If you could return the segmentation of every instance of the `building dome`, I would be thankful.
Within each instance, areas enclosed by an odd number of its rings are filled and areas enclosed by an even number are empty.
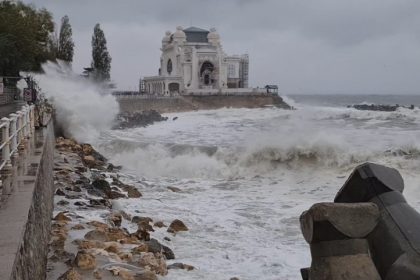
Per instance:
[[[166,31],[165,35],[162,39],[162,46],[166,46],[170,41],[170,37],[171,33],[170,31]]]
[[[209,34],[208,32],[207,38],[209,42],[215,44],[219,43],[220,39],[220,35],[217,32],[215,28],[211,28]]]
[[[173,39],[177,41],[186,41],[186,35],[181,26],[178,26],[177,29],[173,35]]]

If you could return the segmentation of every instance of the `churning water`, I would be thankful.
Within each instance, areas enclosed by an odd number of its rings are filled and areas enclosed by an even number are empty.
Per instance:
[[[405,195],[411,204],[420,211],[419,183],[420,179],[420,110],[401,109],[395,112],[371,112],[345,108],[346,104],[365,102],[420,105],[420,98],[397,96],[296,96],[294,105],[298,110],[290,111],[271,108],[259,109],[228,109],[168,114],[169,120],[146,127],[112,131],[107,128],[116,111],[116,102],[110,97],[99,95],[96,89],[72,75],[68,78],[49,65],[41,78],[41,86],[62,113],[61,117],[78,141],[90,141],[114,163],[123,166],[122,179],[139,187],[143,194],[142,198],[125,200],[123,204],[114,204],[132,215],[149,216],[156,221],[161,220],[168,224],[175,218],[183,220],[191,230],[171,237],[165,244],[174,249],[176,260],[197,267],[194,271],[172,270],[164,279],[229,279],[234,276],[243,279],[300,279],[299,268],[310,266],[310,251],[299,230],[299,215],[314,203],[333,200],[334,196],[354,167],[368,160],[397,168],[402,174],[406,183]],[[152,234],[160,240],[168,235],[163,227]],[[182,192],[170,192],[168,186],[180,188]]]
[[[420,196],[418,192],[420,161],[420,110],[401,109],[395,112],[371,112],[345,108],[336,100],[329,98],[329,104],[325,104],[325,97],[318,96],[318,104],[311,96],[310,105],[304,103],[305,97],[296,97],[301,102],[293,104],[298,110],[290,111],[271,108],[261,109],[228,109],[168,114],[169,120],[148,127],[105,132],[95,144],[115,163],[124,166],[125,179],[138,185],[143,190],[144,198],[131,200],[123,207],[131,214],[139,213],[167,223],[176,218],[183,220],[191,230],[174,237],[166,244],[174,248],[178,261],[193,265],[199,269],[192,271],[171,271],[165,279],[228,279],[235,276],[241,279],[300,279],[299,269],[310,265],[309,249],[300,232],[298,216],[315,202],[331,201],[354,167],[366,161],[385,164],[399,169],[404,177],[406,185],[405,195],[413,205],[420,210]],[[178,187],[183,191],[177,194],[167,190],[168,185]],[[154,233],[161,238],[167,235],[163,229]]]

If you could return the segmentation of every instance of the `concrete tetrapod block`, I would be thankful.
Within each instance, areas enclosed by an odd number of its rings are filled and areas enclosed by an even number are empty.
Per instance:
[[[350,204],[342,203],[316,203],[309,210],[304,212],[300,218],[301,229],[306,241],[310,244],[312,260],[311,267],[302,271],[302,276],[306,279],[330,279],[339,280],[349,279],[372,280],[381,279],[369,255],[369,248],[367,240],[363,239],[374,229],[377,224],[379,216],[379,212],[376,205],[372,203],[354,203]]]
[[[384,166],[372,163],[366,163],[356,167],[336,196],[333,202],[366,202],[376,196],[389,191],[397,191],[402,193],[404,188],[404,181],[398,170]]]
[[[365,202],[369,201],[375,203],[380,211],[380,215],[378,225],[367,237],[369,243],[371,255],[376,267],[382,278],[387,280],[400,279],[409,280],[420,279],[420,214],[407,203],[402,193],[404,186],[403,180],[399,172],[395,169],[375,164],[367,163],[356,168],[339,192],[334,200],[337,202]]]

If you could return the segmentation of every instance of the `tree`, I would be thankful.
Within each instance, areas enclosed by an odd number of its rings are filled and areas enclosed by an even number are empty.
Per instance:
[[[61,20],[61,24],[58,41],[58,48],[57,59],[60,59],[69,63],[73,62],[74,48],[74,43],[72,37],[72,29],[67,15],[65,15]]]
[[[45,9],[38,10],[32,6],[16,1],[0,1],[0,76],[18,76],[20,71],[40,71],[42,63],[49,59],[56,59],[50,48],[50,39],[54,29],[54,25],[51,14]]]
[[[93,77],[96,81],[101,82],[110,81],[111,60],[112,60],[107,49],[107,45],[106,39],[104,33],[100,27],[99,23],[94,26],[94,32],[92,38],[92,61],[91,66],[94,70],[93,73]]]

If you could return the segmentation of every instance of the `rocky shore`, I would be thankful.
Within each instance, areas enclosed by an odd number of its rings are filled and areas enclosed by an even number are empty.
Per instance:
[[[349,108],[353,108],[359,110],[378,111],[392,112],[395,111],[400,108],[404,108],[413,110],[414,109],[414,105],[408,106],[402,106],[398,104],[394,105],[371,104],[356,104],[354,105],[350,105],[346,106]]]
[[[155,110],[147,110],[140,112],[125,112],[118,115],[116,119],[117,123],[114,127],[114,129],[121,129],[137,127],[143,127],[161,121],[165,121],[169,119],[167,117],[163,117],[160,113]]]
[[[54,165],[54,182],[56,189],[54,203],[54,214],[49,251],[47,279],[71,280],[86,279],[154,280],[167,274],[169,269],[177,269],[194,270],[193,266],[186,264],[173,262],[167,266],[167,260],[175,260],[175,253],[169,248],[171,238],[175,238],[179,232],[188,231],[188,227],[180,220],[175,220],[167,225],[162,221],[154,221],[152,217],[131,215],[116,206],[123,204],[125,199],[138,199],[143,196],[138,187],[122,182],[118,174],[119,167],[114,166],[88,144],[80,144],[71,139],[57,138]],[[165,230],[167,234],[163,241],[152,238],[155,230]],[[145,213],[148,209],[142,209],[140,204],[138,213]]]

